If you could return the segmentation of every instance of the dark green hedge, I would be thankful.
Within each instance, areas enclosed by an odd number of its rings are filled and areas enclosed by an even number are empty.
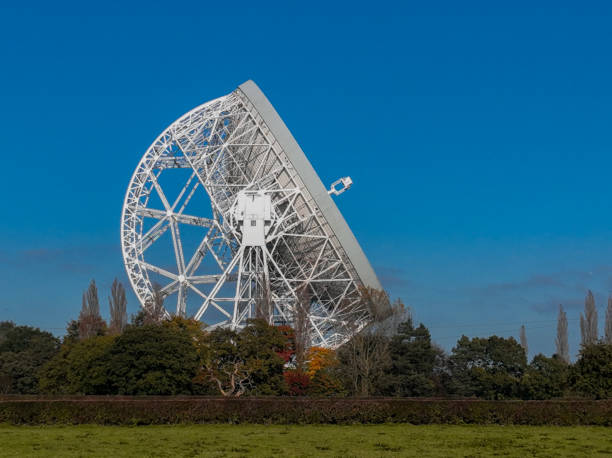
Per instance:
[[[124,425],[218,423],[306,424],[395,423],[428,424],[513,424],[536,425],[599,425],[612,426],[612,400],[501,401],[379,398],[367,399],[351,398],[325,399],[291,398],[247,398],[231,399],[199,397],[99,397],[25,398],[0,397],[0,423],[25,424],[91,424]]]

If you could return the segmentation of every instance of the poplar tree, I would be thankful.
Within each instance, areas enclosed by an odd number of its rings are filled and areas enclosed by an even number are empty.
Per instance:
[[[125,288],[115,277],[111,289],[111,296],[109,296],[110,326],[111,333],[116,334],[121,334],[123,331],[127,323],[127,310],[126,308],[127,304]]]
[[[87,290],[83,293],[82,300],[82,305],[78,320],[79,326],[79,338],[82,340],[98,335],[103,334],[106,325],[100,314],[100,309],[99,305],[98,292],[95,280],[92,279]]]
[[[569,355],[568,330],[568,323],[566,314],[563,309],[562,305],[559,305],[559,310],[557,327],[556,348],[556,353],[565,363],[569,364],[570,360]]]
[[[524,325],[522,325],[520,329],[520,344],[523,349],[524,349],[526,357],[527,355],[528,357],[528,345],[527,341],[526,330]]]
[[[594,297],[591,291],[589,289],[585,301],[585,307],[584,314],[580,314],[581,342],[582,346],[596,343],[598,338],[598,320]]]

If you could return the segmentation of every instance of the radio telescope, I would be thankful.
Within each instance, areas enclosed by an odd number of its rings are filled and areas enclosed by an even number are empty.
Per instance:
[[[122,212],[121,237],[124,262],[133,289],[143,307],[151,301],[154,293],[163,296],[166,311],[182,316],[189,316],[213,326],[243,327],[249,318],[260,317],[272,323],[293,325],[298,316],[306,317],[311,344],[335,348],[370,321],[370,311],[360,302],[360,286],[380,288],[380,283],[365,255],[331,197],[340,194],[353,183],[349,177],[342,178],[326,189],[298,144],[273,107],[253,81],[247,81],[231,93],[195,108],[171,124],[151,145],[136,168],[128,187]]]

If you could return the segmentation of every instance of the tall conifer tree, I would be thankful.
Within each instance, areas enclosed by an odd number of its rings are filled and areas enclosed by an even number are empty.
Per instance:
[[[598,338],[598,320],[594,297],[592,292],[588,290],[585,300],[584,316],[582,313],[580,317],[581,339],[581,345],[588,345],[596,343]]]
[[[523,349],[524,349],[525,353],[525,354],[528,358],[528,345],[527,341],[526,330],[524,325],[522,325],[520,331],[520,344]]]
[[[556,354],[564,361],[569,364],[570,360],[569,355],[568,330],[568,323],[566,314],[563,309],[562,305],[559,305],[559,310],[557,327],[556,348]]]
[[[87,290],[83,294],[81,311],[79,315],[79,338],[83,340],[103,333],[104,329],[106,325],[100,314],[98,292],[95,280],[92,279]]]
[[[109,298],[110,320],[110,331],[114,334],[118,334],[122,333],[127,323],[127,312],[126,308],[127,304],[125,288],[115,277],[111,289],[111,295]]]

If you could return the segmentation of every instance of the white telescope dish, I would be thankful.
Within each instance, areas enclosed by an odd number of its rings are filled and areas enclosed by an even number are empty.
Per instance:
[[[191,316],[210,325],[240,328],[251,318],[263,318],[274,324],[292,325],[298,309],[307,302],[310,344],[334,348],[345,341],[349,334],[364,327],[370,321],[370,313],[360,301],[360,286],[381,288],[377,277],[360,246],[330,195],[343,193],[353,182],[347,176],[326,189],[302,150],[276,111],[254,82],[247,81],[230,94],[199,106],[172,123],[151,145],[136,168],[127,190],[122,213],[121,234],[124,262],[132,286],[143,307],[150,301],[156,287],[164,297],[167,311],[183,316]]]

